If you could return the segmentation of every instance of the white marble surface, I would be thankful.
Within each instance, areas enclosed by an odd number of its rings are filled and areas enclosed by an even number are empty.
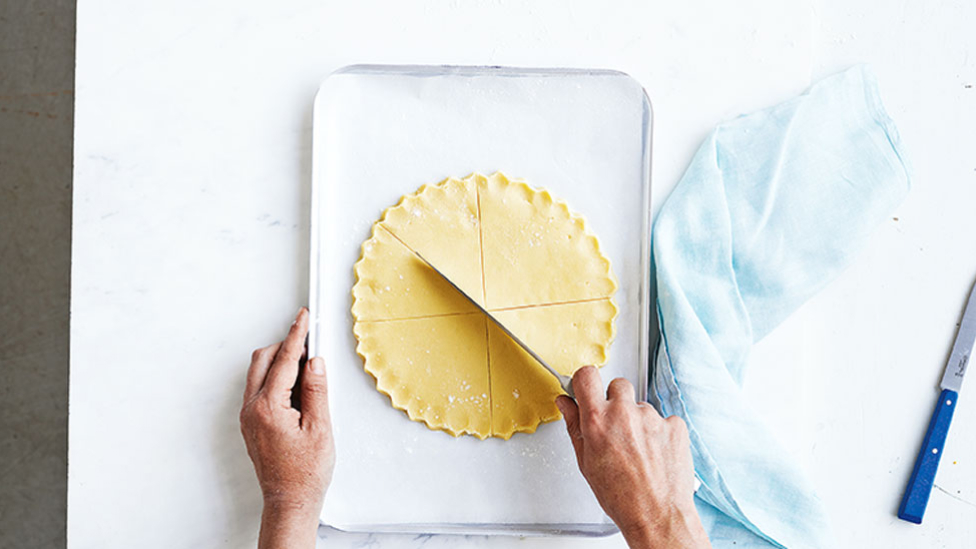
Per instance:
[[[480,1],[376,2],[176,2],[142,6],[119,0],[80,0],[78,8],[72,294],[68,541],[71,547],[248,547],[255,540],[260,498],[237,428],[237,410],[249,350],[281,337],[295,309],[306,301],[310,109],[319,80],[336,68],[354,62],[495,64],[604,67],[625,70],[644,84],[655,105],[654,201],[657,208],[708,129],[720,120],[781,100],[803,89],[809,80],[863,60],[875,65],[889,109],[899,125],[915,166],[915,189],[892,220],[881,228],[858,262],[757,347],[746,387],[798,460],[808,464],[835,523],[841,547],[963,547],[976,536],[976,474],[973,470],[976,407],[961,399],[924,526],[901,524],[893,515],[936,396],[936,386],[976,264],[976,234],[968,222],[976,194],[976,88],[976,37],[970,32],[976,9],[972,4],[825,0],[812,5],[759,0],[734,3],[595,3]],[[620,537],[587,540],[342,534],[322,527],[322,547],[623,547]]]

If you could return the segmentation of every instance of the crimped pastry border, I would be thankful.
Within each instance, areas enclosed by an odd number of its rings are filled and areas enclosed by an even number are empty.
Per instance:
[[[488,176],[475,172],[463,178],[449,177],[434,184],[422,184],[415,192],[401,196],[397,203],[385,209],[372,227],[370,237],[360,246],[360,257],[353,266],[355,281],[351,291],[352,305],[356,303],[356,288],[362,280],[361,272],[368,249],[373,242],[379,229],[387,231],[403,244],[407,246],[387,224],[389,211],[412,202],[421,203],[426,194],[444,188],[449,184],[475,185],[480,189],[486,188],[490,179],[506,185],[514,185],[530,203],[534,202],[533,197],[539,198],[545,203],[560,210],[573,225],[580,229],[583,238],[588,239],[596,256],[605,268],[601,272],[611,283],[611,290],[606,297],[581,300],[577,302],[607,299],[614,310],[610,320],[610,336],[607,341],[600,344],[602,361],[594,366],[603,366],[608,358],[608,350],[617,335],[616,319],[619,314],[619,308],[613,298],[619,285],[609,259],[602,251],[598,238],[590,230],[584,217],[573,212],[565,202],[558,200],[546,189],[532,187],[526,180],[509,178],[503,173],[498,171]],[[490,436],[507,440],[516,433],[535,433],[539,425],[553,421],[561,417],[553,403],[551,413],[537,418],[534,423],[525,423],[508,433],[496,433],[489,422],[489,433],[482,433],[470,428],[472,421],[471,417],[464,425],[451,424],[436,417],[447,418],[447,413],[434,414],[429,405],[420,407],[410,395],[400,395],[390,378],[391,370],[378,369],[359,330],[359,323],[418,320],[443,316],[481,315],[477,312],[464,312],[447,315],[430,315],[406,318],[374,319],[367,320],[359,319],[353,311],[354,324],[353,331],[357,341],[356,352],[362,358],[365,370],[374,380],[377,390],[388,397],[393,407],[404,412],[409,419],[423,423],[430,429],[444,431],[455,437],[468,434],[483,440]],[[534,303],[518,306],[517,308],[542,307],[573,303],[569,301],[554,303]],[[488,404],[489,414],[493,407],[489,388]],[[479,231],[482,222],[479,209]],[[511,309],[513,307],[501,307],[497,310]],[[485,347],[489,346],[486,335]],[[484,262],[484,251],[480,250]],[[484,271],[481,280],[484,284]]]

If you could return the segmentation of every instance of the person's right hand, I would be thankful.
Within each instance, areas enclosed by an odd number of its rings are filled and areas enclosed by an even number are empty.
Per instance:
[[[581,471],[607,515],[616,523],[631,548],[700,548],[711,547],[693,502],[694,491],[693,468],[688,431],[683,421],[675,415],[664,420],[650,404],[636,402],[634,387],[623,378],[613,379],[604,395],[600,374],[596,368],[588,366],[577,371],[573,379],[573,388],[577,402],[565,396],[558,397],[556,403],[564,417]]]

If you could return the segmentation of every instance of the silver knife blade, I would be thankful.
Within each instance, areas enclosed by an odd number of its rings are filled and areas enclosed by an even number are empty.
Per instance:
[[[425,258],[418,252],[414,250],[414,254],[426,265],[446,281],[458,292],[478,309],[482,313],[496,325],[518,345],[547,371],[557,379],[561,387],[570,398],[575,398],[572,389],[572,377],[561,374],[552,367],[488,311]]]
[[[969,297],[968,302],[953,345],[940,385],[942,389],[948,389],[959,393],[962,383],[974,345],[976,345],[976,285],[974,285]]]

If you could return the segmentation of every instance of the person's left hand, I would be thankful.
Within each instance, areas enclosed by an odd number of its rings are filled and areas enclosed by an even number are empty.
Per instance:
[[[335,464],[335,456],[329,411],[324,360],[317,357],[307,361],[304,368],[300,367],[308,325],[308,311],[303,306],[284,341],[255,351],[248,371],[243,405],[240,415],[241,430],[264,497],[264,507],[259,547],[313,547],[318,519]],[[300,384],[300,410],[292,406],[292,391]]]

